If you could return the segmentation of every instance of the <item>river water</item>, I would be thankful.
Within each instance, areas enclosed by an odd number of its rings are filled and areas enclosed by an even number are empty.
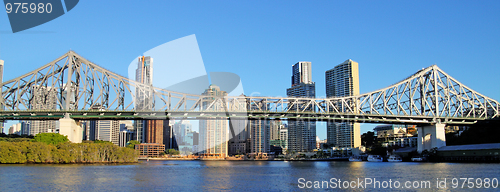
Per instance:
[[[444,163],[422,163],[404,162],[400,163],[378,162],[357,162],[293,161],[180,161],[141,161],[140,163],[123,165],[0,165],[0,191],[283,191],[320,190],[335,190],[347,188],[351,191],[380,191],[388,189],[409,190],[413,191],[424,189],[431,191],[467,191],[470,187],[484,191],[500,191],[498,180],[500,176],[500,164]]]

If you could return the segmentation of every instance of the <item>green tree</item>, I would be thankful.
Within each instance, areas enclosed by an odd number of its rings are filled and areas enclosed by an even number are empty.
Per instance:
[[[180,153],[180,152],[174,149],[169,149],[165,152],[168,154],[173,155],[179,155]]]
[[[42,142],[48,144],[56,145],[60,143],[68,142],[70,140],[66,137],[68,136],[61,135],[57,133],[40,133],[36,135],[35,136],[32,141],[37,142]]]
[[[112,142],[108,141],[99,140],[95,140],[94,143],[111,143],[112,145]]]
[[[131,149],[135,149],[135,145],[138,144],[139,144],[141,143],[136,140],[132,140],[128,142],[127,141],[126,147]]]

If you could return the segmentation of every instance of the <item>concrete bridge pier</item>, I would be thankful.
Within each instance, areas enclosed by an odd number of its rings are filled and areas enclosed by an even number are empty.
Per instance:
[[[418,129],[418,146],[417,151],[420,153],[425,150],[430,150],[436,147],[438,148],[444,146],[446,146],[445,129],[445,124],[439,123],[435,123],[437,124],[420,127],[416,128]]]
[[[59,134],[67,136],[69,140],[73,143],[80,143],[82,142],[83,134],[83,130],[79,122],[75,121],[75,120],[70,118],[69,115],[65,115],[65,117],[61,119],[59,119]]]

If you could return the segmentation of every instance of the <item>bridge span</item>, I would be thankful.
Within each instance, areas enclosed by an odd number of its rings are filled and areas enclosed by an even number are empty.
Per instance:
[[[498,102],[475,91],[464,85],[434,65],[421,70],[401,81],[382,89],[360,95],[345,97],[318,98],[270,97],[236,96],[217,97],[177,92],[140,83],[117,74],[91,62],[73,51],[69,51],[55,60],[19,77],[1,83],[2,93],[0,100],[0,120],[57,120],[63,118],[75,120],[110,119],[167,119],[190,118],[206,120],[223,118],[231,120],[244,119],[280,119],[306,121],[346,121],[364,123],[419,124],[419,138],[424,145],[428,136],[430,145],[424,148],[443,146],[445,124],[465,125],[500,118],[500,106]],[[138,103],[145,110],[138,110]],[[422,138],[420,133],[426,133]]]

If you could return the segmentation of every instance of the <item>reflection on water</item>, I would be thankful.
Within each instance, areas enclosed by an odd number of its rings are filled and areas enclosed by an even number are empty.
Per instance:
[[[290,190],[294,191],[298,190],[298,179],[303,178],[307,181],[329,181],[333,178],[344,181],[353,181],[359,179],[371,178],[381,181],[385,180],[400,181],[417,181],[425,180],[432,181],[432,190],[436,190],[435,185],[437,178],[448,178],[448,179],[464,177],[473,178],[499,177],[498,172],[500,164],[471,164],[449,163],[408,163],[368,162],[345,162],[273,161],[150,161],[127,165],[0,165],[0,180],[2,184],[1,191],[129,191],[133,190],[142,191],[205,190],[212,191],[225,190],[229,191],[240,190],[265,191]],[[451,184],[449,180],[447,191],[454,190],[449,188]]]

